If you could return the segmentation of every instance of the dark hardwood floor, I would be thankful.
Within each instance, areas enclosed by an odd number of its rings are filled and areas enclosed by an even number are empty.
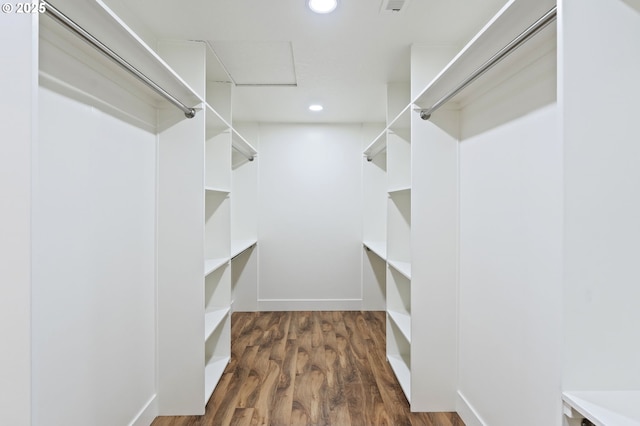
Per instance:
[[[376,425],[397,426],[465,426],[456,413],[411,413],[407,401],[386,360],[385,353],[385,312],[342,312],[280,312],[232,313],[232,358],[209,402],[204,416],[158,417],[152,426],[251,425],[270,425],[274,426],[295,425],[372,426]]]

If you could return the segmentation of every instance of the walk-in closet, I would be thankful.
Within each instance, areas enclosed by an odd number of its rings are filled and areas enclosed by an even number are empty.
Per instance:
[[[455,426],[640,426],[640,269],[640,134],[636,125],[640,92],[640,2],[636,0],[339,0],[323,9],[320,0],[197,0],[192,2],[101,0],[48,0],[1,5],[0,190],[3,197],[0,226],[0,424],[16,426],[147,426],[224,424],[305,425],[405,424]]]

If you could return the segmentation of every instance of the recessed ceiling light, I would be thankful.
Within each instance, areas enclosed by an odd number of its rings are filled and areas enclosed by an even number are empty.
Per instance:
[[[332,12],[337,6],[337,0],[308,0],[308,6],[313,12],[323,14]]]
[[[323,106],[318,104],[314,104],[309,106],[309,110],[317,112],[317,111],[321,111],[323,110]]]

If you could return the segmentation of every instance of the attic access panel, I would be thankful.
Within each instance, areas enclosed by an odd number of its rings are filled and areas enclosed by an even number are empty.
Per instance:
[[[233,81],[238,86],[297,86],[297,79],[294,62],[292,43],[288,41],[210,41],[209,44]]]

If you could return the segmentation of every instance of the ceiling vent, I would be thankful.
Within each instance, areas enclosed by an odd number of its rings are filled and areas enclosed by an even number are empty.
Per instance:
[[[381,11],[390,11],[397,12],[401,11],[407,2],[407,0],[382,0]]]

